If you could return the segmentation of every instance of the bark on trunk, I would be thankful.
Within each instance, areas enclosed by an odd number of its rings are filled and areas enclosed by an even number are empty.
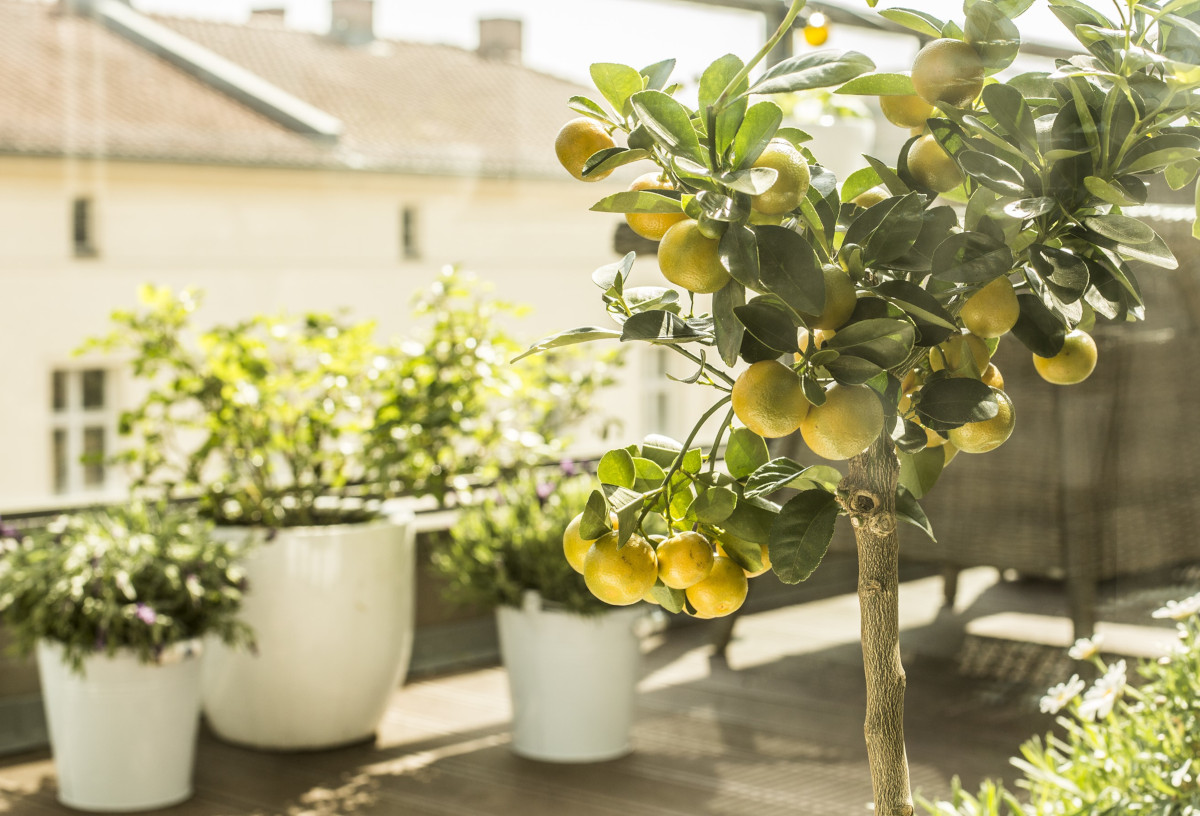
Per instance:
[[[910,816],[914,813],[903,731],[905,680],[899,649],[898,554],[895,499],[900,466],[890,439],[881,435],[868,450],[852,459],[842,485],[842,498],[855,532],[859,568],[858,589],[867,698],[866,703],[865,734],[877,816]]]

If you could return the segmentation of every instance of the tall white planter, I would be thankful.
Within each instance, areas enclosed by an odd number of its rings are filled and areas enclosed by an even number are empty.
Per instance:
[[[136,811],[165,807],[187,800],[192,794],[192,778],[200,705],[200,660],[196,654],[162,665],[140,663],[133,653],[119,653],[115,656],[97,655],[86,658],[82,677],[62,661],[62,647],[44,640],[38,645],[37,657],[57,779],[59,801],[70,807],[90,811]]]
[[[640,666],[640,640],[637,623],[646,613],[639,608],[616,608],[593,617],[543,608],[536,593],[528,593],[523,609],[505,606],[497,608],[501,655],[508,674],[513,707],[512,750],[522,757],[551,762],[578,763],[612,759],[629,753],[636,689]]]
[[[285,529],[271,541],[258,546],[244,564],[249,584],[241,616],[255,630],[257,654],[211,644],[203,667],[203,709],[211,729],[224,740],[252,747],[276,750],[299,750],[335,747],[368,739],[374,734],[394,690],[402,683],[408,668],[413,643],[415,547],[411,513],[365,524]]]

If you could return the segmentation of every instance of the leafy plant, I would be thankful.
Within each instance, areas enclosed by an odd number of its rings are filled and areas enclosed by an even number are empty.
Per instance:
[[[236,617],[247,586],[238,559],[244,550],[214,536],[211,524],[200,519],[194,512],[160,504],[136,503],[59,517],[44,529],[19,539],[11,529],[0,540],[0,614],[19,651],[27,654],[43,639],[63,645],[65,658],[76,671],[83,672],[83,662],[90,654],[131,650],[144,663],[170,658],[173,646],[210,634],[231,645],[252,645],[252,631]]]
[[[526,353],[606,338],[665,346],[695,365],[689,382],[718,392],[685,441],[650,439],[607,453],[579,529],[585,539],[605,534],[615,513],[621,542],[646,535],[648,519],[657,515],[668,529],[697,529],[753,573],[765,552],[781,581],[803,581],[820,565],[840,516],[848,517],[858,541],[864,658],[867,676],[867,742],[878,814],[905,816],[913,811],[903,737],[903,671],[898,659],[897,521],[934,533],[919,504],[957,452],[985,453],[1006,441],[1019,414],[988,361],[1001,336],[1009,332],[1037,358],[1053,358],[1051,382],[1074,383],[1089,375],[1097,357],[1088,331],[1096,320],[1139,321],[1145,312],[1133,265],[1178,266],[1164,240],[1126,209],[1146,202],[1150,178],[1161,175],[1176,189],[1193,183],[1200,165],[1196,96],[1200,83],[1200,5],[1192,0],[1114,0],[1115,20],[1078,0],[1047,0],[1085,52],[1044,70],[999,79],[1021,48],[1017,19],[1034,0],[965,0],[962,24],[913,9],[890,8],[880,14],[928,39],[909,74],[878,73],[865,54],[821,51],[792,57],[751,76],[805,4],[795,0],[775,36],[747,64],[733,54],[717,58],[702,75],[695,109],[675,98],[671,59],[640,69],[611,63],[591,66],[603,102],[574,96],[568,107],[618,138],[573,167],[576,150],[560,150],[566,169],[589,181],[631,162],[652,161],[665,177],[660,189],[614,192],[595,203],[593,212],[684,215],[659,243],[659,265],[668,280],[693,291],[633,283],[633,253],[592,275],[615,327],[579,327],[541,340]],[[818,88],[851,95],[920,96],[931,113],[892,163],[867,155],[864,166],[840,181],[806,147],[808,133],[783,126],[780,106],[764,96]],[[814,454],[849,463],[845,471],[774,455],[752,427],[797,428]],[[684,591],[655,586],[655,595],[668,610],[692,612]],[[747,398],[747,375],[770,385],[772,399]],[[718,418],[712,446],[693,445],[712,418]],[[753,366],[779,360],[785,373],[763,376]],[[830,317],[846,286],[852,295],[846,314]],[[725,468],[714,467],[726,438]],[[980,308],[974,297],[995,281]],[[777,417],[779,403],[799,407]]]
[[[927,812],[936,816],[1096,816],[1103,814],[1146,814],[1150,816],[1183,816],[1200,813],[1200,671],[1200,598],[1199,594],[1180,603],[1171,602],[1156,613],[1160,617],[1175,617],[1178,622],[1179,641],[1164,659],[1141,661],[1136,669],[1143,681],[1139,686],[1127,683],[1125,660],[1110,665],[1094,654],[1088,658],[1096,664],[1101,676],[1090,688],[1077,675],[1050,690],[1042,700],[1042,710],[1052,713],[1068,712],[1056,719],[1061,731],[1027,741],[1013,764],[1023,772],[1017,783],[1026,792],[1019,799],[991,780],[984,782],[977,796],[962,790],[956,779],[951,800],[921,803]]]
[[[591,477],[575,474],[572,466],[565,471],[545,468],[524,470],[514,479],[503,481],[494,493],[482,490],[480,501],[464,505],[453,528],[441,538],[432,558],[436,570],[448,580],[447,596],[459,603],[521,606],[524,592],[535,589],[546,603],[576,613],[595,614],[608,608],[589,593],[583,578],[563,559],[563,531],[591,490]]]
[[[615,354],[581,365],[580,355],[558,354],[519,373],[499,364],[519,348],[499,324],[521,310],[486,298],[475,280],[449,268],[417,302],[416,318],[433,317],[423,342],[415,337],[382,345],[375,337],[375,325],[322,313],[262,315],[196,332],[191,322],[200,302],[199,293],[146,286],[140,290],[141,310],[113,312],[114,330],[105,337],[89,340],[81,350],[130,351],[133,375],[144,381],[145,398],[121,417],[120,432],[135,442],[115,458],[130,467],[134,490],[156,490],[168,497],[197,497],[202,514],[221,524],[286,527],[348,522],[372,517],[382,500],[397,495],[433,495],[441,503],[450,490],[558,452],[564,427],[580,419],[593,393],[610,383]]]

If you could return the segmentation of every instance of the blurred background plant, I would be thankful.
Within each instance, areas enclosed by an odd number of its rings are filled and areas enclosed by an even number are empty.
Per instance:
[[[113,330],[106,336],[87,340],[80,350],[131,353],[130,370],[145,388],[141,403],[121,415],[119,432],[132,441],[114,460],[128,466],[133,488],[173,498],[198,498],[201,514],[223,525],[287,527],[358,521],[376,514],[387,497],[430,495],[442,505],[452,489],[497,478],[502,474],[561,453],[567,427],[583,418],[598,390],[611,383],[616,353],[587,358],[572,350],[513,366],[508,363],[522,348],[500,324],[521,315],[521,309],[491,298],[476,279],[451,268],[444,271],[415,304],[416,319],[432,318],[420,336],[379,344],[374,323],[323,313],[260,315],[195,333],[191,320],[201,301],[200,293],[147,286],[139,291],[141,309],[112,313]]]
[[[14,530],[0,530],[0,614],[20,653],[30,654],[42,638],[62,645],[66,662],[79,672],[87,656],[102,652],[111,656],[121,649],[131,650],[143,663],[171,659],[173,648],[205,635],[213,635],[232,646],[252,644],[252,631],[237,618],[246,586],[237,559],[244,550],[214,536],[213,526],[190,509],[135,501],[125,506],[61,516],[44,528],[19,539]]]
[[[432,557],[435,570],[447,580],[446,597],[456,603],[521,607],[525,591],[536,590],[548,606],[582,614],[596,614],[610,609],[588,591],[582,575],[574,571],[563,555],[563,531],[590,495],[593,479],[567,462],[561,467],[524,468],[515,478],[501,482],[495,491],[478,491],[476,500],[464,504],[453,528],[439,538]]]
[[[1026,791],[1019,798],[994,781],[985,781],[976,795],[963,790],[956,779],[951,800],[920,803],[932,816],[1099,816],[1103,814],[1146,814],[1150,816],[1187,816],[1200,813],[1200,594],[1196,595],[1181,602],[1169,602],[1153,615],[1176,620],[1179,639],[1167,655],[1156,660],[1142,660],[1136,668],[1142,682],[1129,682],[1124,659],[1111,665],[1103,661],[1089,642],[1078,643],[1072,653],[1094,663],[1100,675],[1090,686],[1077,675],[1049,690],[1040,703],[1044,712],[1068,712],[1056,720],[1061,730],[1025,742],[1013,763],[1023,774],[1015,783]]]

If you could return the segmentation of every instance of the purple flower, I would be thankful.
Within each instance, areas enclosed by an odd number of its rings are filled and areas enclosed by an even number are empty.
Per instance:
[[[546,482],[541,482],[536,485],[536,493],[540,501],[544,502],[553,494],[555,487],[552,483]]]
[[[135,614],[137,618],[147,625],[152,625],[157,621],[157,616],[154,610],[145,604],[138,602]]]
[[[560,462],[560,469],[565,476],[573,476],[579,473],[579,469],[574,461],[567,459],[565,459]]]

